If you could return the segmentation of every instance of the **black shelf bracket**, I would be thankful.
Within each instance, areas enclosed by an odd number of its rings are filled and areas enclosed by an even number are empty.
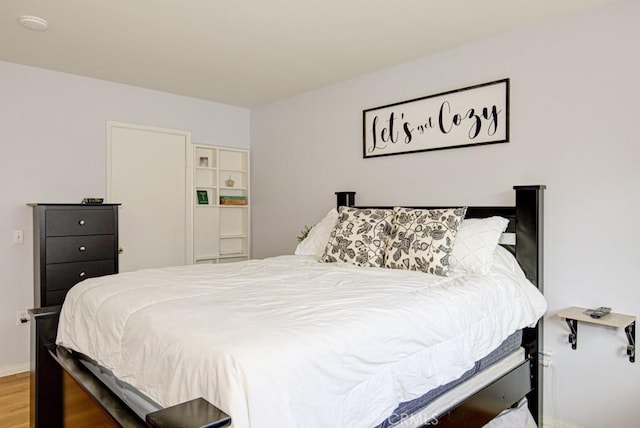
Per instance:
[[[629,344],[627,347],[627,354],[631,363],[635,362],[635,341],[636,323],[635,321],[626,327],[625,326],[625,331]]]
[[[565,320],[569,327],[571,331],[569,335],[568,340],[571,345],[573,350],[577,349],[577,337],[578,321],[573,319],[566,318]]]

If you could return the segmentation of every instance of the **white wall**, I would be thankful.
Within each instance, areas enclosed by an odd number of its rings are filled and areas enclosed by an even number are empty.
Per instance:
[[[104,197],[106,190],[106,121],[110,120],[192,131],[192,142],[249,148],[249,110],[210,102],[3,62],[0,62],[0,185],[2,197],[0,201],[0,344],[0,375],[23,367],[28,358],[28,326],[16,327],[16,310],[33,307],[32,217],[27,202],[79,202],[87,196]],[[25,245],[12,245],[12,230],[25,230]]]
[[[546,319],[545,347],[554,352],[551,369],[546,369],[546,418],[584,427],[637,427],[639,417],[640,363],[631,364],[624,355],[626,340],[622,330],[580,325],[577,351],[571,350],[567,340],[568,328],[554,313],[567,306],[610,306],[619,312],[640,315],[640,288],[638,284],[640,188],[640,143],[639,136],[640,64],[637,49],[640,38],[640,2],[628,0],[585,14],[469,45],[255,109],[251,111],[253,255],[259,257],[293,252],[300,229],[320,219],[335,203],[334,190],[356,190],[358,204],[512,204],[514,184],[547,184],[546,211],[545,279],[549,310]],[[362,110],[505,77],[511,78],[511,143],[362,160]]]

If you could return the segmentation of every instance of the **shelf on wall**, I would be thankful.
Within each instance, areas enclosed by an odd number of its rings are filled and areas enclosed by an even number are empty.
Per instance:
[[[599,325],[617,328],[624,328],[628,341],[627,352],[630,362],[635,362],[635,340],[636,316],[617,313],[612,312],[600,318],[593,318],[586,314],[587,308],[579,307],[571,307],[566,309],[559,311],[557,315],[565,320],[571,331],[569,335],[569,342],[574,350],[577,349],[577,338],[578,322],[583,322],[591,324]]]

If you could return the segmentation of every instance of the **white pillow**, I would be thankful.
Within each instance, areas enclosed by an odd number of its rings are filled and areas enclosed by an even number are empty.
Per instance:
[[[299,243],[294,253],[296,255],[312,255],[319,258],[323,253],[329,239],[331,232],[335,225],[338,218],[338,213],[336,209],[332,209],[321,221],[311,228],[306,238]]]
[[[479,219],[467,219],[463,220],[455,238],[453,249],[451,253],[450,264],[450,269],[463,270],[472,273],[488,274],[493,264],[493,255],[501,236],[508,224],[508,220],[501,217],[496,216],[492,217]]]
[[[515,277],[521,280],[527,280],[525,274],[514,255],[508,250],[498,244],[494,252],[494,263],[492,269],[493,272],[497,272],[506,273]]]

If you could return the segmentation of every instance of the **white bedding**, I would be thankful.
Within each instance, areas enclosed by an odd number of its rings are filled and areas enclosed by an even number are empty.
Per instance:
[[[61,313],[57,343],[85,354],[164,406],[202,396],[232,416],[233,427],[370,427],[379,424],[401,402],[416,398],[433,388],[457,378],[514,331],[534,323],[547,310],[543,296],[519,273],[511,273],[500,263],[487,275],[464,275],[454,272],[447,278],[416,272],[318,263],[313,257],[284,256],[232,264],[187,266],[147,270],[89,279],[70,289]]]

